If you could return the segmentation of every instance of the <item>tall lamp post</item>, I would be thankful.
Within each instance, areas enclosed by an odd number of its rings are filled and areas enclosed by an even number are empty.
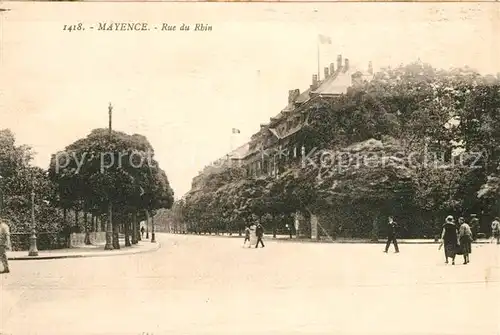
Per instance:
[[[151,241],[152,243],[156,243],[155,236],[155,231],[154,227],[155,229],[154,222],[154,216],[155,215],[151,216],[151,227],[152,225],[151,232]]]
[[[154,218],[155,217],[151,216],[151,243],[155,243],[156,242],[155,237],[154,222]],[[148,208],[151,203],[152,197],[151,199],[151,194],[147,194],[147,199],[146,203]],[[147,215],[146,227],[148,227],[149,217],[150,219],[149,213],[149,209],[150,208],[146,209],[146,217]],[[148,163],[148,169],[150,176],[152,176],[151,165],[150,167]]]
[[[36,233],[35,228],[36,227],[35,220],[35,202],[34,181],[34,176],[32,176],[32,182],[31,203],[31,229],[30,244],[28,256],[38,256],[37,241]]]
[[[2,216],[3,212],[4,203],[3,202],[3,178],[0,174],[0,217]]]
[[[112,202],[111,198],[108,193],[108,219],[106,223],[106,231],[105,235],[106,237],[106,241],[104,249],[107,250],[113,250],[112,237],[113,232],[112,229]],[[109,123],[109,140],[111,143],[112,129],[112,110],[113,108],[110,102],[108,107]]]
[[[152,227],[151,232],[151,242],[154,243],[156,242],[155,238],[154,225],[154,221],[153,216],[150,216],[149,211],[148,209],[145,210],[146,216],[146,226],[150,220],[151,218],[151,223]]]

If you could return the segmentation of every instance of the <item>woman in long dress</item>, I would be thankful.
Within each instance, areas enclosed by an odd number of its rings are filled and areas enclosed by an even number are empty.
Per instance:
[[[459,237],[460,247],[463,254],[464,260],[464,264],[468,264],[470,262],[469,257],[471,250],[472,234],[471,228],[465,221],[463,217],[462,216],[459,220],[460,227],[459,228]]]
[[[249,241],[248,248],[251,248],[254,244],[255,246],[257,238],[256,235],[256,227],[257,227],[255,223],[251,223],[249,227],[250,233],[250,237]]]
[[[442,232],[441,236],[442,244],[444,244],[444,249],[446,261],[446,264],[448,264],[448,258],[452,258],[452,264],[455,265],[455,259],[458,243],[458,237],[457,228],[455,224],[452,216],[450,214],[446,219]]]

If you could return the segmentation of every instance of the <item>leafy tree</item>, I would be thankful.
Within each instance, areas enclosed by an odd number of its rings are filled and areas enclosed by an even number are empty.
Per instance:
[[[165,173],[154,159],[154,151],[151,145],[143,135],[128,135],[122,132],[113,131],[110,135],[107,129],[95,129],[85,138],[79,140],[68,146],[63,154],[55,155],[51,161],[50,172],[51,177],[58,186],[58,198],[74,207],[81,203],[87,209],[97,215],[105,215],[111,205],[117,218],[122,220],[125,228],[127,246],[130,232],[128,221],[132,220],[133,243],[138,230],[137,219],[141,219],[143,210],[152,211],[159,208],[169,208],[173,201],[173,193]],[[113,226],[113,248],[119,248],[118,239],[118,227],[120,220],[115,220]]]
[[[33,156],[30,148],[26,146],[15,146],[15,135],[9,130],[0,130],[0,173],[1,177],[0,186],[3,200],[1,213],[11,224],[11,231],[13,235],[13,247],[19,250],[29,248],[28,236],[33,228],[31,215],[33,205],[31,197],[32,191],[34,195],[35,228],[38,234],[38,248],[43,249],[59,247],[58,240],[58,235],[62,227],[62,218],[57,208],[53,206],[50,202],[54,195],[55,187],[51,182],[44,170],[30,165]]]

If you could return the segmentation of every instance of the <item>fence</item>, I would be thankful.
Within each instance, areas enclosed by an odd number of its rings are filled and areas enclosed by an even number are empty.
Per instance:
[[[37,240],[37,246],[38,250],[53,250],[67,248],[77,248],[85,245],[85,233],[73,233],[69,236],[63,233],[57,233],[39,232],[36,234]],[[22,251],[29,250],[31,233],[11,233],[11,242],[13,251]],[[105,232],[90,232],[89,235],[91,244],[96,245],[105,243]]]
[[[67,238],[61,233],[56,233],[40,232],[36,234],[37,238],[37,248],[40,250],[50,250],[66,248],[68,244]],[[11,242],[13,251],[22,251],[29,250],[31,233],[11,233]]]

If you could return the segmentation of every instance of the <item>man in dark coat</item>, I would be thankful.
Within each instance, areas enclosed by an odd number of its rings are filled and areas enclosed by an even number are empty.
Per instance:
[[[480,231],[480,224],[476,214],[471,214],[470,229],[471,227],[473,241],[476,241],[478,236],[478,234]]]
[[[388,225],[388,238],[384,252],[387,253],[391,243],[391,241],[394,245],[396,254],[397,253],[399,253],[399,250],[396,237],[397,237],[397,223],[394,221],[392,216],[391,216],[387,219],[389,220]]]
[[[256,230],[257,242],[255,248],[258,248],[259,242],[261,243],[262,247],[266,247],[265,246],[262,239],[263,238],[264,230],[264,229],[260,222],[257,225]]]

